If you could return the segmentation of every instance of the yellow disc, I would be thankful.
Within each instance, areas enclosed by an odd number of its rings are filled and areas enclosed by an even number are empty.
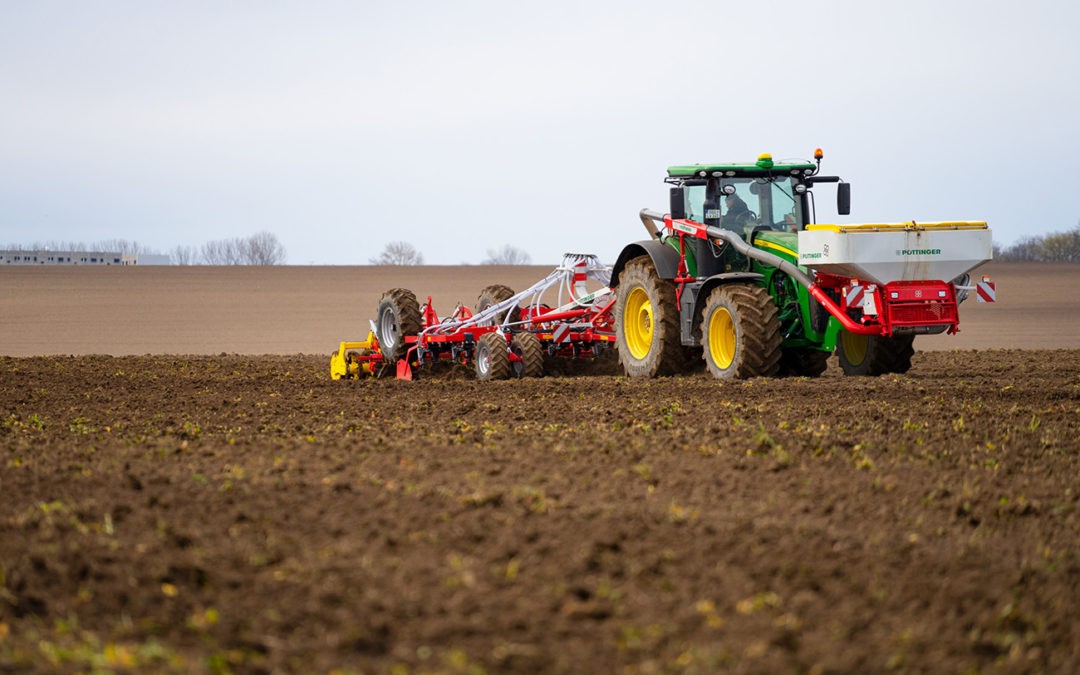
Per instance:
[[[841,345],[848,362],[854,365],[859,365],[863,363],[867,356],[869,340],[869,336],[856,334],[845,331],[840,332]]]
[[[653,309],[647,293],[642,287],[636,287],[628,295],[623,316],[624,332],[626,343],[633,358],[640,360],[646,357],[652,344],[654,325]]]
[[[735,358],[736,342],[736,335],[734,322],[730,313],[726,308],[720,307],[715,310],[709,318],[709,335],[708,346],[713,363],[721,370],[730,367]]]

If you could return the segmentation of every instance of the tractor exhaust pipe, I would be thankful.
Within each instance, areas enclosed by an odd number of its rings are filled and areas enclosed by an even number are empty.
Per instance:
[[[647,209],[642,209],[639,214],[639,216],[645,228],[653,239],[657,240],[661,240],[661,234],[653,221],[659,216],[658,220],[663,223],[664,219],[664,214],[658,214]]]
[[[807,274],[791,263],[777,256],[751,246],[744,241],[739,235],[734,232],[715,227],[707,227],[706,232],[711,238],[723,240],[733,247],[739,253],[763,263],[780,269],[794,278],[805,287],[809,288],[814,285],[814,281]],[[666,222],[668,215],[647,209],[642,209],[639,215],[647,230],[656,238],[661,237],[654,222]]]

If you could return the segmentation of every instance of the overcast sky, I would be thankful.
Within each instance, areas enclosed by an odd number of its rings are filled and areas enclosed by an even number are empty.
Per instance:
[[[283,242],[291,264],[364,264],[394,239],[412,242],[431,264],[478,263],[490,249],[509,244],[528,252],[536,264],[556,263],[564,251],[592,252],[611,263],[624,243],[646,237],[636,214],[643,207],[666,210],[665,168],[672,164],[753,159],[763,151],[780,158],[808,158],[818,145],[826,150],[822,173],[838,174],[853,184],[853,212],[840,221],[988,220],[999,243],[1076,227],[1080,219],[1075,163],[1080,157],[1080,4],[1073,0],[983,1],[631,2],[251,2],[51,1],[0,2],[0,244],[125,238],[159,250],[270,230]],[[832,186],[820,186],[818,220],[835,221]]]

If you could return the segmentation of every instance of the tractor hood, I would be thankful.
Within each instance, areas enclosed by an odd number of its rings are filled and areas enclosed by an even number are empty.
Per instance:
[[[898,224],[810,225],[798,233],[798,264],[822,272],[884,284],[894,281],[936,280],[949,281],[993,258],[991,232],[985,222],[955,222],[923,223],[907,222]]]

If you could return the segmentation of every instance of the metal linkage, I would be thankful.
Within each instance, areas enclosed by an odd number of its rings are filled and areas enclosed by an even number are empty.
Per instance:
[[[459,304],[453,315],[424,329],[417,338],[422,344],[426,337],[452,335],[474,328],[490,329],[498,316],[505,316],[498,326],[505,332],[532,330],[542,324],[581,318],[599,311],[606,300],[613,299],[610,283],[611,267],[602,263],[594,254],[565,253],[561,264],[543,279],[524,290],[475,314]],[[542,304],[545,292],[557,286],[557,307],[551,310]],[[587,278],[605,285],[602,289],[589,293],[585,285]],[[523,307],[522,315],[528,318],[511,321],[513,313],[508,311],[516,307]]]

